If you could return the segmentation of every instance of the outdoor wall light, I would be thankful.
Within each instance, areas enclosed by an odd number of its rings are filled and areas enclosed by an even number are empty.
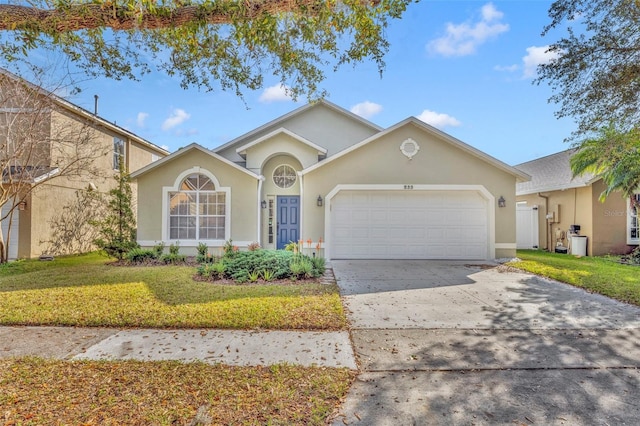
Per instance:
[[[319,195],[316,201],[317,201],[317,205],[318,207],[322,207],[323,205],[323,200],[321,196]]]
[[[266,200],[262,200],[261,203],[261,207],[262,209],[266,209],[267,205],[267,204]]]
[[[18,210],[23,211],[25,210],[27,205],[26,201],[21,201],[18,205]]]
[[[498,198],[498,207],[502,208],[505,207],[506,207],[506,201],[503,196],[500,196],[499,200]]]

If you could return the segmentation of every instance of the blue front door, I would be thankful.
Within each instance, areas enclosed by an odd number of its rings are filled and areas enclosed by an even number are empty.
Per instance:
[[[277,196],[277,249],[283,249],[290,241],[297,242],[299,238],[299,196]]]

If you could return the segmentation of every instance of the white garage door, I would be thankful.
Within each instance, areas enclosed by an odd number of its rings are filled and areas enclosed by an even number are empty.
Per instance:
[[[348,191],[339,192],[331,201],[330,257],[336,259],[488,259],[488,201],[475,191],[427,191],[417,190],[395,191]]]
[[[19,211],[15,210],[13,216],[11,223],[11,229],[9,245],[8,258],[10,260],[14,260],[17,258],[18,250],[18,242],[19,220]],[[7,236],[9,229],[9,216],[4,221],[3,219],[0,227],[3,236],[3,240],[7,245]],[[0,211],[0,218],[4,217],[10,210],[10,206],[7,204],[5,204]]]

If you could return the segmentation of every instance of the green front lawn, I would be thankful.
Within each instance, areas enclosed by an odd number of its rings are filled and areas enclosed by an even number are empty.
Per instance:
[[[195,268],[186,266],[126,267],[109,265],[107,258],[94,253],[80,256],[61,257],[51,262],[34,260],[20,261],[0,266],[0,325],[53,325],[80,326],[177,328],[274,329],[312,329],[333,330],[346,328],[346,321],[336,285],[319,284],[249,285],[221,285],[194,281]]]
[[[346,369],[288,366],[258,367],[234,367],[199,363],[120,361],[115,362],[91,361],[75,362],[24,358],[0,360],[0,418],[5,425],[188,425],[241,425],[289,424],[322,425],[344,397],[356,373]]]
[[[508,265],[526,271],[580,287],[592,292],[598,293],[625,302],[640,305],[640,266],[624,265],[617,262],[614,258],[598,257],[582,257],[578,258],[571,255],[552,253],[530,250],[518,250],[517,255],[522,261],[509,263]]]

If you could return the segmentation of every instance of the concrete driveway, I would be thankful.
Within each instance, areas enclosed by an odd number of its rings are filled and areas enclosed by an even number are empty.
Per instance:
[[[498,424],[637,425],[640,417],[640,308],[624,304],[559,283],[479,262],[403,261],[331,261],[352,326],[352,336],[361,372],[334,423],[371,425]]]

